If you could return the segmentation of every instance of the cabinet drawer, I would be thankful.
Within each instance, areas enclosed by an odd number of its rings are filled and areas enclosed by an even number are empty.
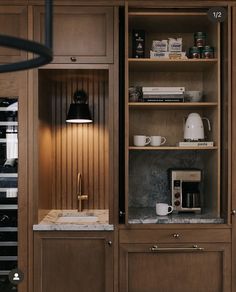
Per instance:
[[[54,7],[53,47],[54,58],[53,63],[113,63],[113,7],[68,7]],[[34,13],[34,38],[40,42],[44,42],[44,11],[43,7],[36,7]]]
[[[203,229],[199,230],[183,229],[185,230],[177,229],[170,229],[168,230],[120,230],[119,238],[121,243],[152,243],[156,242],[165,243],[172,243],[179,242],[177,243],[188,242],[230,242],[231,240],[230,229]]]
[[[120,244],[120,292],[135,292],[140,291],[144,292],[157,291],[171,292],[169,291],[182,292],[227,292],[231,291],[230,276],[231,270],[230,255],[230,244],[226,243],[203,243],[199,244],[199,249],[190,244],[160,244],[158,248],[148,244]]]

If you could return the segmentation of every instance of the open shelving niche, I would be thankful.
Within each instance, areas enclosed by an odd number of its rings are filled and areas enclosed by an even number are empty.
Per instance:
[[[112,216],[110,200],[110,188],[112,188],[111,180],[112,172],[110,154],[112,147],[112,131],[110,130],[112,122],[112,103],[113,97],[111,87],[110,89],[111,71],[109,65],[86,65],[88,64],[60,69],[56,66],[38,70],[38,114],[36,126],[38,137],[38,149],[37,156],[38,164],[37,169],[38,173],[37,177],[38,183],[38,201],[36,209],[38,223],[47,215],[50,210],[74,210],[78,209],[78,173],[82,174],[82,193],[88,195],[88,200],[83,201],[83,210],[87,209],[91,210],[95,209],[106,210],[108,215]],[[93,122],[89,124],[66,123],[66,118],[70,105],[73,101],[74,93],[78,90],[84,90],[88,96],[88,102]]]
[[[128,174],[126,178],[126,224],[139,223],[225,223],[228,219],[224,217],[225,211],[221,204],[222,200],[221,187],[222,174],[221,169],[221,122],[221,89],[221,25],[210,21],[206,12],[190,10],[182,12],[175,11],[145,10],[132,9],[128,10],[126,30],[126,104],[125,108],[126,128],[125,146],[126,150],[126,169]],[[198,168],[202,170],[203,177],[202,184],[203,193],[201,195],[202,212],[198,215],[193,213],[175,214],[158,218],[155,213],[155,203],[160,202],[171,203],[171,195],[168,183],[167,168]],[[207,33],[208,43],[215,48],[214,59],[191,59],[181,60],[149,59],[149,51],[153,40],[161,40],[170,37],[183,37],[183,51],[187,51],[194,43],[193,34],[199,30]],[[185,87],[185,90],[200,90],[204,93],[203,102],[195,103],[188,102],[180,103],[161,103],[129,102],[128,90],[129,86],[174,86]],[[205,132],[208,141],[214,141],[214,147],[178,147],[178,142],[183,141],[183,120],[192,112],[196,112],[210,120],[212,128],[210,133],[205,127]],[[133,147],[133,135],[158,135],[166,137],[167,143],[160,147]],[[145,30],[145,58],[136,59],[132,58],[132,29]]]

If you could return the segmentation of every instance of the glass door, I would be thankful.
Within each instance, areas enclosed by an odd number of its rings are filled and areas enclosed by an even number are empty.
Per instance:
[[[18,245],[17,240],[17,227],[18,205],[18,97],[0,97],[0,291],[3,292],[17,291],[17,287],[10,282],[8,276],[10,272],[17,267],[17,249]]]

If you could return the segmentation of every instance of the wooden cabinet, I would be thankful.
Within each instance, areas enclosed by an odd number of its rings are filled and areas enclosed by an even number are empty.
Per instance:
[[[229,57],[230,37],[228,33],[229,19],[223,23],[209,21],[207,13],[209,8],[198,9],[190,7],[171,9],[140,7],[132,4],[126,7],[125,86],[125,177],[126,229],[120,230],[119,236],[120,244],[120,292],[148,292],[152,291],[179,292],[210,292],[231,291],[231,229],[225,224],[230,223],[229,208],[230,190],[226,184],[229,183],[230,132],[229,125],[230,121],[229,106],[231,99],[229,92],[230,82],[228,72],[230,65]],[[156,216],[155,203],[172,203],[169,169],[184,169],[196,168],[202,170],[201,205],[201,213],[198,217],[194,212],[178,213],[163,217]],[[201,116],[209,118],[213,129],[209,132],[205,130],[205,141],[212,141],[214,146],[200,147],[194,145],[182,146],[178,143],[184,141],[183,120],[191,113],[197,113]],[[199,102],[193,102],[185,99],[181,102],[155,100],[149,95],[150,101],[140,94],[138,98],[132,92],[140,92],[140,87],[184,87],[186,91],[203,91],[203,99]],[[153,40],[168,40],[168,38],[182,38],[182,51],[186,51],[187,57],[178,59],[166,58],[149,58]],[[188,54],[190,47],[194,46],[194,32],[206,32],[208,45],[214,46],[214,57],[209,59],[202,58],[194,59]],[[134,146],[134,135],[157,136],[166,136],[166,143],[161,146]],[[143,58],[134,58],[132,37],[135,31],[140,31],[145,35],[145,48]],[[215,223],[202,228],[197,224],[184,224],[187,223]]]
[[[84,7],[72,6],[60,7],[54,6],[54,22],[53,41],[54,63],[113,63],[113,7]],[[44,42],[44,11],[43,7],[36,7],[34,11],[34,38],[40,42]]]
[[[136,292],[140,291],[144,292],[159,291],[172,292],[170,291],[181,292],[186,292],[190,291],[195,292],[226,292],[230,291],[230,244],[204,244],[180,244],[176,245],[166,244],[121,244],[120,249],[120,292]]]
[[[1,34],[16,37],[23,38],[27,39],[27,6],[0,6],[0,20]],[[20,50],[8,48],[6,47],[0,46],[0,63],[9,63],[23,60],[27,58],[26,52]]]
[[[169,292],[173,291],[178,292],[186,292],[190,291],[197,292],[202,292],[206,291],[213,292],[226,292],[231,291],[231,262],[230,258],[231,254],[231,238],[230,229],[194,229],[190,228],[182,229],[178,227],[171,229],[164,229],[158,230],[144,229],[120,230],[119,236],[120,244],[120,265],[119,269],[120,273],[120,292],[139,292],[162,291]]]
[[[76,291],[85,292],[108,292],[113,291],[113,237],[112,233],[98,232],[38,232],[34,234],[34,251],[35,259],[34,263],[35,273],[35,283],[34,292],[72,292]]]

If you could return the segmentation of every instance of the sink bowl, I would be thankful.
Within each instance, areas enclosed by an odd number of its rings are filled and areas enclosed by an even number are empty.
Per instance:
[[[68,213],[60,215],[58,217],[56,220],[56,222],[61,223],[87,223],[96,222],[98,221],[98,217],[91,213],[80,213],[76,212],[78,213]]]

